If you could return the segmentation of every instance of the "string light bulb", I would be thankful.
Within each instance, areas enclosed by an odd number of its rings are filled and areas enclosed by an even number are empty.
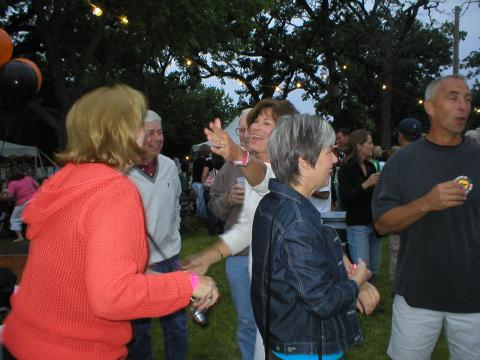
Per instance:
[[[386,90],[387,89],[387,85],[383,84],[382,86],[382,90]]]
[[[91,5],[93,10],[92,9],[92,13],[96,16],[102,16],[103,12],[101,8],[93,4],[89,4]]]
[[[480,108],[476,108],[475,111],[477,114],[480,114]]]
[[[301,88],[302,86],[301,82],[297,82],[296,84],[296,88]]]
[[[192,61],[189,59],[186,60],[186,65],[189,66],[193,65],[192,64]]]
[[[281,90],[279,86],[276,86],[275,88],[275,92],[280,92]]]
[[[420,105],[423,104],[423,100],[421,99],[419,100],[418,101],[418,102]]]
[[[347,65],[345,63],[342,67],[343,70],[346,70],[347,69]]]
[[[243,84],[244,86],[244,82],[242,80],[238,79],[237,82],[238,84],[242,86]]]
[[[128,18],[124,15],[123,15],[119,17],[120,23],[123,25],[127,25],[129,22]]]

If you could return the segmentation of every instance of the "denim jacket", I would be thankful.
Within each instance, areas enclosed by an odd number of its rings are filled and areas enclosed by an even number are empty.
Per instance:
[[[340,241],[334,229],[321,224],[321,216],[312,204],[304,196],[275,179],[271,179],[269,185],[271,192],[262,199],[255,214],[253,225],[252,252],[253,260],[251,298],[256,322],[265,343],[266,335],[266,315],[269,250],[269,241],[272,241],[272,250],[270,296],[270,350],[286,354],[330,354],[344,351],[352,345],[362,341],[355,305],[358,287],[354,281],[348,279],[343,263],[343,254]]]

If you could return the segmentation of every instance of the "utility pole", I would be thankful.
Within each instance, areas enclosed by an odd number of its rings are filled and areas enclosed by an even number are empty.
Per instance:
[[[453,44],[453,74],[455,75],[459,73],[459,29],[460,15],[461,7],[459,6],[455,6],[454,11],[454,23]]]

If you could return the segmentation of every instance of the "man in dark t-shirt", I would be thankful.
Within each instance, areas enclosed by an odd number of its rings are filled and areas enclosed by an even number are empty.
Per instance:
[[[422,132],[422,127],[421,123],[417,119],[409,117],[401,120],[398,125],[398,142],[401,148],[421,138]],[[400,245],[400,238],[398,234],[391,234],[390,237],[390,279],[393,284],[397,265],[398,254]]]
[[[430,120],[430,130],[425,137],[403,148],[393,155],[383,169],[373,197],[372,209],[375,226],[380,233],[400,233],[401,242],[394,288],[394,298],[391,338],[387,354],[394,359],[429,359],[444,325],[451,359],[478,359],[480,352],[480,280],[480,166],[480,146],[464,141],[462,134],[471,109],[471,93],[463,77],[451,75],[433,81],[426,89],[424,106]]]

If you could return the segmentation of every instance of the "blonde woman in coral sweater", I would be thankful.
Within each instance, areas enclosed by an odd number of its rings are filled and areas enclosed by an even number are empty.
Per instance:
[[[18,292],[12,297],[12,310],[6,320],[3,336],[6,356],[22,359],[124,359],[127,355],[126,345],[131,337],[130,319],[163,316],[186,306],[192,296],[199,299],[197,304],[201,309],[213,305],[219,296],[213,279],[186,272],[174,272],[167,274],[147,274],[145,270],[148,254],[142,205],[137,190],[123,173],[140,158],[143,135],[142,119],[146,109],[144,95],[124,85],[117,85],[98,89],[85,95],[74,104],[67,117],[68,147],[57,158],[67,165],[42,185],[25,209],[24,220],[27,224],[27,237],[31,240],[29,257]]]

